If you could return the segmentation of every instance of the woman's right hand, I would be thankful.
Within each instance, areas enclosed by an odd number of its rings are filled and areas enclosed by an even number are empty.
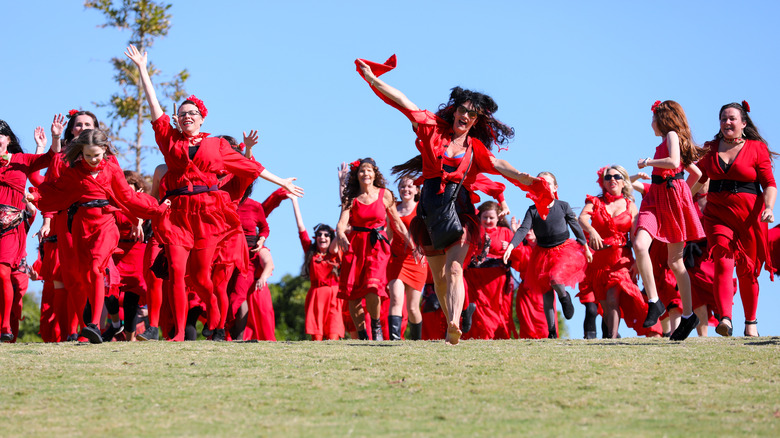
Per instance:
[[[369,83],[373,85],[373,83],[378,78],[374,74],[370,67],[363,61],[359,59],[355,60],[358,64],[360,69],[363,76]]]
[[[133,45],[129,45],[124,54],[140,69],[145,69],[147,65],[147,53],[145,50],[143,53],[139,52],[137,48]]]
[[[503,260],[504,264],[508,263],[512,252],[514,248],[515,248],[513,244],[510,243],[506,248],[503,256]]]
[[[64,131],[66,126],[65,117],[61,114],[56,114],[53,119],[50,130],[52,134],[53,138],[60,138]]]
[[[37,233],[35,234],[38,238],[39,242],[50,235],[50,225],[48,221],[44,221],[43,225],[41,227]]]
[[[346,253],[348,251],[350,244],[348,239],[347,238],[345,233],[341,232],[337,232],[337,239],[338,245],[342,253]]]
[[[592,249],[597,251],[603,249],[604,246],[602,238],[596,230],[591,230],[590,233],[589,245]]]
[[[297,178],[292,177],[284,180],[281,186],[287,190],[291,194],[297,197],[303,197],[304,191],[302,188],[295,185],[293,183]]]

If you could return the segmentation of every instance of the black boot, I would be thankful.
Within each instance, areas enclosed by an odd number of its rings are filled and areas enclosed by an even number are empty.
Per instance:
[[[597,337],[597,332],[595,331],[586,331],[584,335],[584,339],[596,339]]]
[[[358,333],[358,339],[361,340],[369,340],[368,335],[366,330],[359,330]]]
[[[374,341],[380,341],[384,340],[383,337],[381,322],[381,319],[373,319],[372,317],[371,322],[372,337]]]
[[[699,321],[698,317],[694,314],[691,314],[688,318],[682,317],[680,323],[675,331],[670,335],[670,340],[675,341],[681,341],[685,340],[696,327],[698,325]]]
[[[389,315],[388,320],[390,340],[392,341],[397,340],[401,340],[401,328],[403,317],[396,315]]]
[[[642,327],[647,328],[651,327],[657,323],[659,317],[663,315],[666,310],[662,302],[659,300],[654,303],[648,303],[648,313],[645,321]]]
[[[412,340],[421,340],[422,326],[422,322],[418,323],[409,323],[410,332],[409,335],[409,339]]]
[[[462,311],[461,318],[461,330],[464,334],[469,332],[472,326],[472,318],[474,313],[476,309],[476,303],[470,303],[465,310]]]
[[[570,294],[564,290],[562,294],[561,292],[558,297],[561,304],[562,309],[564,317],[569,321],[573,316],[575,311]]]

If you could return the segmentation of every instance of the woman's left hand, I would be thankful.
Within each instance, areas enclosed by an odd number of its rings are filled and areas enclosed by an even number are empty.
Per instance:
[[[246,148],[251,148],[255,146],[258,142],[259,138],[258,131],[254,130],[250,130],[249,135],[245,132],[243,132],[243,141]]]
[[[39,126],[35,128],[34,132],[34,136],[37,147],[40,150],[45,148],[47,142],[47,138],[44,129]]]
[[[588,263],[591,263],[593,260],[593,255],[590,249],[586,244],[584,247],[585,252],[585,256]]]
[[[767,223],[773,223],[774,221],[774,216],[772,211],[770,208],[766,208],[762,213],[761,217],[761,221]]]
[[[514,244],[509,243],[505,249],[505,251],[503,256],[503,260],[504,264],[508,263],[512,252],[514,248]]]
[[[506,201],[505,200],[500,202],[498,215],[499,219],[508,215],[511,213],[508,205]]]
[[[359,59],[356,60],[362,73],[364,78],[370,83],[373,84],[377,77],[374,74],[369,66],[363,61]]]
[[[281,186],[286,189],[288,192],[297,197],[303,197],[304,191],[302,188],[297,186],[292,183],[294,181],[298,179],[293,177],[292,178],[288,178],[284,180],[284,184]]]
[[[638,160],[637,165],[638,168],[641,169],[647,166],[647,162],[649,161],[649,158],[644,158],[646,159],[642,159]]]
[[[254,247],[250,249],[250,252],[253,253],[260,251],[264,246],[265,237],[260,237]]]

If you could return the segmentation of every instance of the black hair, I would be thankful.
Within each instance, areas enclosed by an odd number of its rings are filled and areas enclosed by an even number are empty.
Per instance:
[[[0,135],[4,135],[8,136],[10,140],[9,144],[7,148],[8,152],[13,153],[23,153],[18,137],[14,133],[8,124],[8,123],[3,120],[0,120]]]

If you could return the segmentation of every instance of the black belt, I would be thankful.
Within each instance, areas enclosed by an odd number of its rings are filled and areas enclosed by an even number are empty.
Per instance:
[[[72,225],[73,219],[79,207],[80,208],[101,208],[105,206],[109,205],[109,201],[105,199],[96,199],[98,200],[93,200],[83,203],[75,203],[70,206],[67,211],[68,217],[67,221],[68,231],[72,233]]]
[[[57,241],[57,235],[51,235],[41,239],[42,244],[43,242],[56,243]]]
[[[161,203],[170,197],[177,196],[188,196],[195,195],[203,193],[215,191],[219,190],[218,186],[216,185],[210,187],[203,185],[194,185],[190,191],[188,187],[183,187],[172,190],[166,191],[165,196],[161,199]]]
[[[246,243],[250,250],[256,246],[259,239],[259,236],[255,235],[254,236],[250,235],[245,235]]]
[[[384,230],[384,227],[370,228],[356,226],[352,226],[352,231],[363,232],[367,232],[371,233],[370,238],[371,246],[373,247],[377,241],[384,241],[389,243],[389,240],[380,232]]]
[[[139,241],[135,239],[134,239],[119,239],[119,242],[122,243],[135,243]]]
[[[674,188],[672,181],[682,179],[684,178],[684,174],[685,173],[681,172],[674,175],[675,176],[662,177],[659,175],[652,175],[651,180],[653,184],[662,184],[666,182],[667,188]]]
[[[507,266],[503,261],[503,259],[491,258],[486,258],[482,263],[478,264],[470,264],[468,268],[492,268],[499,267],[506,268]]]
[[[551,248],[559,245],[565,242],[569,237],[569,231],[564,231],[564,232],[549,236],[545,236],[537,235],[537,245],[544,248]]]
[[[708,191],[712,193],[720,192],[743,193],[748,193],[757,195],[761,193],[760,185],[758,181],[752,181],[748,182],[724,179],[726,180],[710,180],[709,188]]]

